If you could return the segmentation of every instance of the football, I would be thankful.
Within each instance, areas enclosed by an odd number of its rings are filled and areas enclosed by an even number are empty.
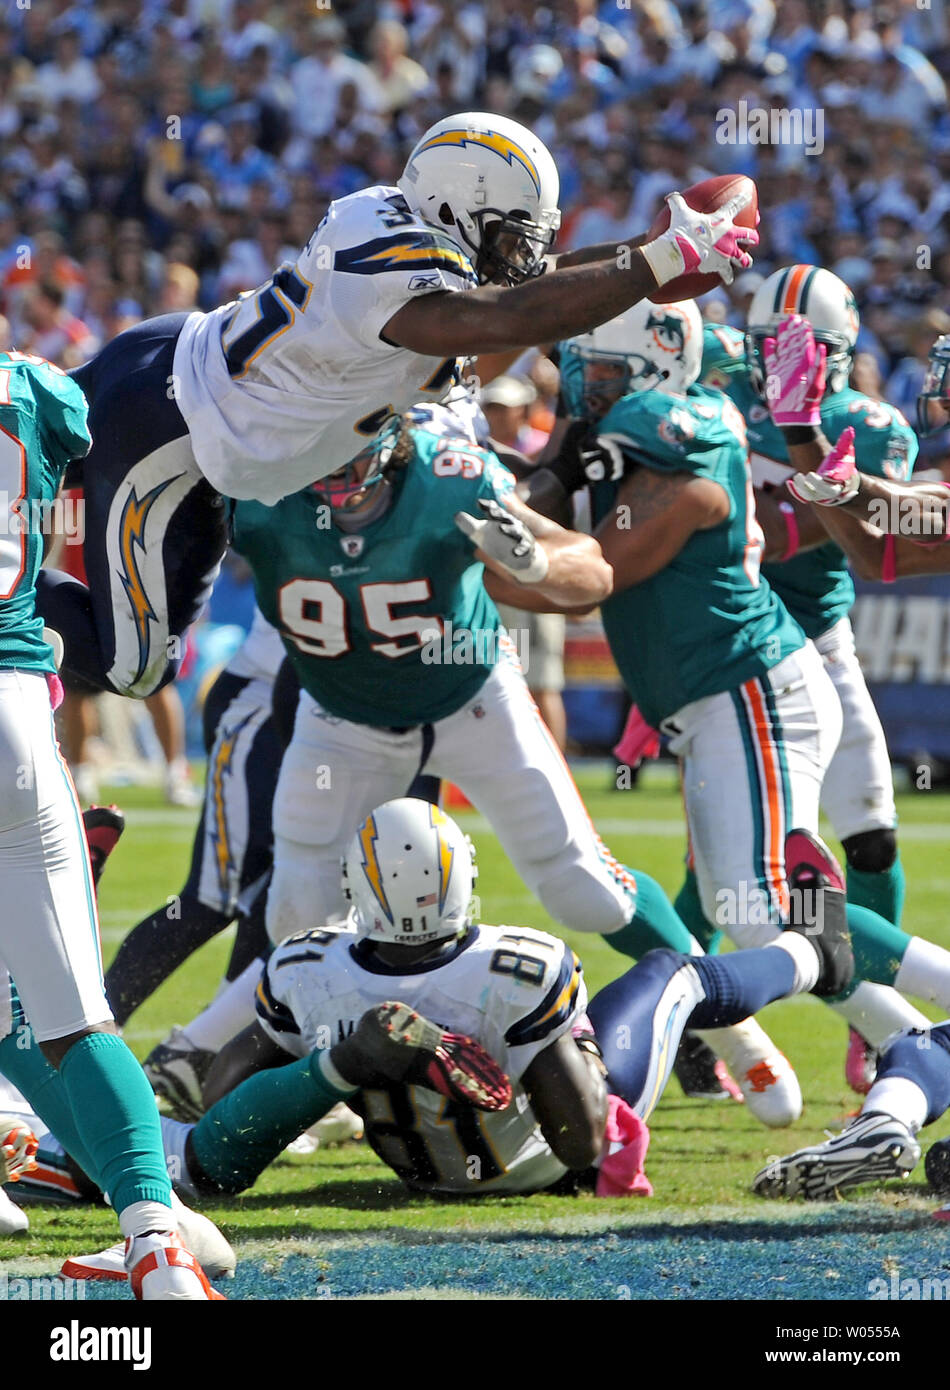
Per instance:
[[[724,175],[701,181],[682,192],[687,205],[697,211],[708,212],[715,210],[742,191],[751,191],[751,201],[739,213],[736,219],[738,225],[755,228],[758,208],[756,184],[745,175]],[[692,272],[680,276],[660,287],[648,297],[655,303],[669,303],[697,297],[717,287],[721,283],[718,274],[707,272]],[[668,228],[670,221],[670,208],[665,203],[649,229],[647,240],[655,239]]]

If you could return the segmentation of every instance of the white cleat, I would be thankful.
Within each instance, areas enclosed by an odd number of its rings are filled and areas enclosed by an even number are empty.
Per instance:
[[[913,1134],[901,1122],[886,1114],[873,1112],[858,1116],[838,1135],[824,1142],[775,1160],[759,1172],[753,1180],[753,1191],[764,1197],[803,1197],[809,1200],[832,1199],[840,1190],[893,1177],[907,1177],[919,1159],[921,1150]]]
[[[328,1147],[362,1139],[364,1135],[364,1121],[343,1102],[339,1102],[324,1116],[288,1146],[286,1151],[301,1156],[308,1156],[321,1147]]]
[[[181,1237],[186,1247],[196,1258],[208,1280],[213,1281],[233,1278],[236,1266],[235,1252],[217,1226],[207,1217],[190,1209],[173,1192],[172,1204]],[[72,1257],[64,1262],[61,1272],[65,1277],[88,1280],[125,1280],[128,1276],[125,1258],[126,1246],[121,1242],[93,1255]]]
[[[194,1255],[185,1247],[178,1233],[154,1232],[147,1235],[130,1238],[126,1243],[125,1265],[135,1298],[141,1301],[206,1301],[223,1300],[224,1296],[212,1288]]]
[[[142,1064],[153,1090],[171,1105],[177,1117],[190,1121],[197,1121],[203,1114],[202,1086],[216,1054],[212,1051],[195,1048],[182,1027],[175,1025],[166,1039],[154,1047]]]
[[[0,1237],[22,1233],[28,1230],[29,1224],[27,1213],[14,1203],[4,1190],[0,1186]]]
[[[771,1128],[786,1127],[799,1118],[803,1107],[802,1093],[796,1074],[788,1060],[778,1049],[754,1018],[749,1018],[738,1024],[723,1028],[698,1030],[700,1035],[726,1065],[741,1091],[749,1111],[762,1123]]]

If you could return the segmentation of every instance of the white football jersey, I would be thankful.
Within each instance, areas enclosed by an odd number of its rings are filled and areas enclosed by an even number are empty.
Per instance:
[[[231,674],[239,677],[273,682],[286,654],[280,635],[275,627],[265,619],[259,608],[255,605],[252,625],[244,641],[227,664],[226,670]]]
[[[253,499],[271,505],[344,465],[363,448],[391,411],[401,412],[420,400],[439,400],[458,378],[461,362],[418,354],[383,341],[380,331],[402,305],[421,293],[467,290],[478,283],[469,259],[453,240],[416,217],[397,188],[377,186],[335,201],[296,262],[285,262],[261,288],[207,314],[195,313],[188,317],[177,342],[173,367],[178,406],[187,422],[197,465],[217,490],[236,499]]]
[[[512,1104],[501,1113],[481,1112],[418,1086],[395,1086],[382,1090],[362,1090],[355,1100],[363,1114],[367,1138],[380,1157],[413,1187],[454,1192],[480,1190],[513,1192],[543,1189],[567,1172],[542,1137],[520,1079],[536,1056],[582,1018],[587,1000],[581,965],[573,951],[560,939],[534,929],[476,925],[445,961],[402,976],[383,965],[348,923],[339,928],[307,932],[288,938],[271,954],[257,991],[257,1015],[267,1035],[296,1058],[330,1046],[351,1033],[367,1009],[390,1000],[402,1001],[446,1029],[476,1038],[508,1075],[514,1091]]]

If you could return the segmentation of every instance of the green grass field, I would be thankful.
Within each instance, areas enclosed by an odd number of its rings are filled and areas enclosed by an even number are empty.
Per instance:
[[[849,1202],[813,1205],[764,1203],[749,1192],[750,1177],[770,1158],[836,1129],[858,1102],[843,1080],[846,1026],[812,997],[770,1006],[761,1022],[796,1065],[807,1105],[802,1119],[788,1131],[767,1131],[735,1103],[685,1100],[674,1079],[651,1122],[652,1139],[647,1169],[657,1194],[651,1200],[603,1201],[545,1196],[439,1202],[409,1195],[364,1145],[350,1145],[305,1159],[283,1158],[244,1197],[205,1209],[225,1230],[242,1260],[232,1296],[253,1298],[494,1296],[620,1298],[865,1298],[868,1279],[897,1268],[924,1278],[950,1269],[945,1229],[929,1219],[935,1201],[926,1193],[922,1163],[910,1181],[861,1192]],[[191,845],[194,816],[164,808],[153,793],[122,790],[114,794],[127,811],[128,830],[103,880],[100,906],[106,960],[130,926],[182,886]],[[662,767],[638,790],[615,792],[606,766],[585,767],[578,778],[594,820],[616,857],[651,872],[673,896],[682,877],[682,818],[678,793]],[[950,948],[948,843],[950,803],[932,792],[901,798],[902,848],[908,884],[905,926]],[[0,1245],[0,1273],[49,1273],[64,1255],[109,1244],[116,1238],[113,1217],[103,1208],[32,1206],[30,1233]],[[230,946],[230,932],[194,955],[132,1019],[125,1037],[141,1058],[174,1022],[185,1023],[213,994]],[[479,888],[485,920],[558,929],[518,880],[491,833],[471,813],[462,816],[478,847]],[[566,934],[583,959],[591,993],[624,970],[623,960],[598,938]],[[124,1286],[96,1286],[86,1296],[128,1297]],[[950,1130],[950,1119],[926,1133],[928,1142]]]

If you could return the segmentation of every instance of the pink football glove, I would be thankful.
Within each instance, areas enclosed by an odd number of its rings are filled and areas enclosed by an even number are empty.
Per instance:
[[[764,356],[766,368],[766,399],[773,421],[780,426],[818,426],[820,422],[820,405],[825,389],[826,346],[816,343],[810,323],[801,315],[791,315],[778,324],[775,338],[765,339]]]
[[[759,243],[759,233],[753,229],[734,225],[734,218],[748,203],[750,195],[740,194],[711,213],[701,213],[689,208],[681,194],[677,192],[666,196],[671,218],[669,228],[656,239],[640,248],[660,286],[683,274],[695,271],[718,274],[725,284],[732,284],[736,269],[747,270],[753,262],[748,250]]]
[[[38,1148],[38,1142],[30,1127],[13,1116],[0,1116],[0,1182],[16,1182],[24,1174],[36,1168],[35,1155]]]
[[[843,432],[816,472],[798,473],[788,480],[789,491],[800,501],[823,506],[836,506],[850,501],[858,491],[860,479],[856,467],[854,447],[855,430],[849,426]]]

